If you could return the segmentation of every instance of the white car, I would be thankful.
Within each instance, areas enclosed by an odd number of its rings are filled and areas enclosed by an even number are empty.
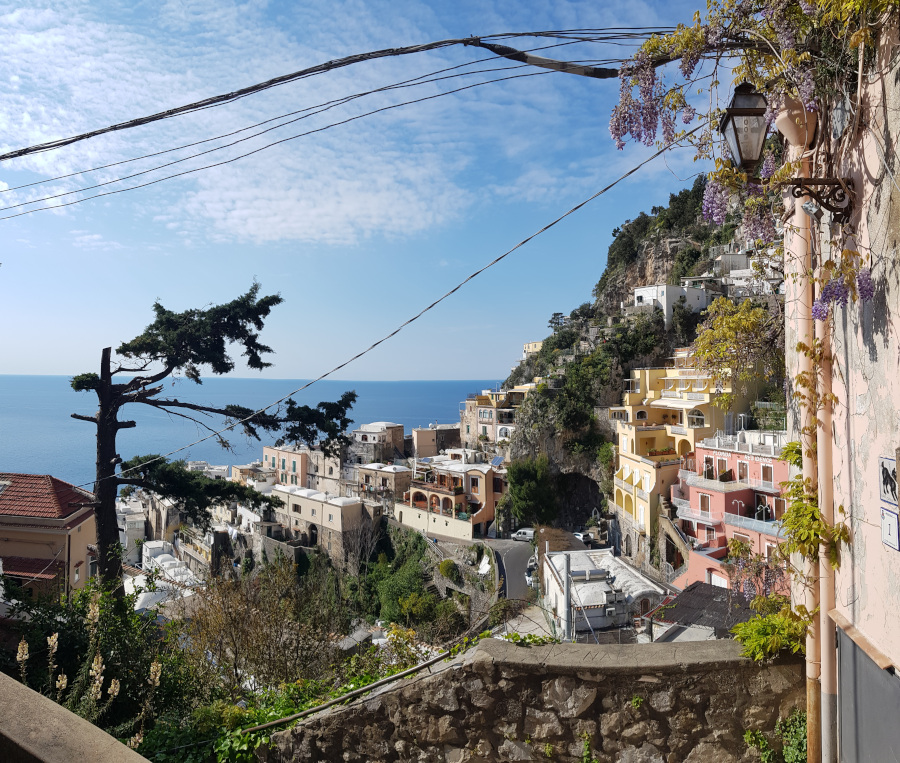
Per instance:
[[[534,580],[533,575],[533,570],[527,570],[525,574],[525,582],[528,587],[533,587]]]

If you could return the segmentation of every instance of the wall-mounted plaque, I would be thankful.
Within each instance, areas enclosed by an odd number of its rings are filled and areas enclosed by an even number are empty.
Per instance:
[[[879,471],[878,480],[881,500],[885,501],[894,505],[898,505],[898,494],[897,479],[896,462],[894,458],[886,457],[883,456],[879,458]]]
[[[882,540],[883,544],[900,552],[900,536],[898,536],[898,514],[882,506],[881,511],[881,518]]]

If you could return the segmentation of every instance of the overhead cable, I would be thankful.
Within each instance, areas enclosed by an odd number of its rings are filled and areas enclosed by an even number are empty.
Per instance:
[[[526,37],[558,37],[583,41],[599,41],[564,36],[571,33],[603,38],[606,34],[613,40],[644,38],[671,29],[658,27],[637,28],[629,30],[614,29],[608,30],[576,30],[556,32],[532,32],[489,35],[477,38],[457,38],[398,48],[391,48],[343,57],[274,78],[227,93],[221,94],[152,114],[128,120],[79,134],[9,151],[0,155],[2,161],[56,149],[105,134],[125,130],[201,110],[216,107],[281,85],[355,64],[378,59],[429,51],[456,45],[476,44],[486,39],[508,39]]]

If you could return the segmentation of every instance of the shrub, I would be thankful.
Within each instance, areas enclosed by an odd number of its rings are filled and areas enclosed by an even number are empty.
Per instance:
[[[445,559],[439,563],[439,573],[452,582],[458,585],[462,584],[462,576],[456,563],[450,559]]]

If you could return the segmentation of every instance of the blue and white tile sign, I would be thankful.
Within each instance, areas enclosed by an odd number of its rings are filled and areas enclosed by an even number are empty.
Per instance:
[[[896,465],[896,459],[882,456],[879,460],[879,472],[878,476],[880,497],[882,501],[881,510],[881,520],[882,540],[883,544],[895,550],[900,551],[900,522],[898,516],[898,491]]]
[[[885,507],[881,507],[881,520],[882,540],[883,544],[895,550],[900,551],[900,537],[898,537],[898,514]]]
[[[898,505],[898,490],[897,481],[896,462],[894,458],[886,457],[883,456],[879,458],[879,474],[878,476],[880,495],[881,500],[896,506]]]

